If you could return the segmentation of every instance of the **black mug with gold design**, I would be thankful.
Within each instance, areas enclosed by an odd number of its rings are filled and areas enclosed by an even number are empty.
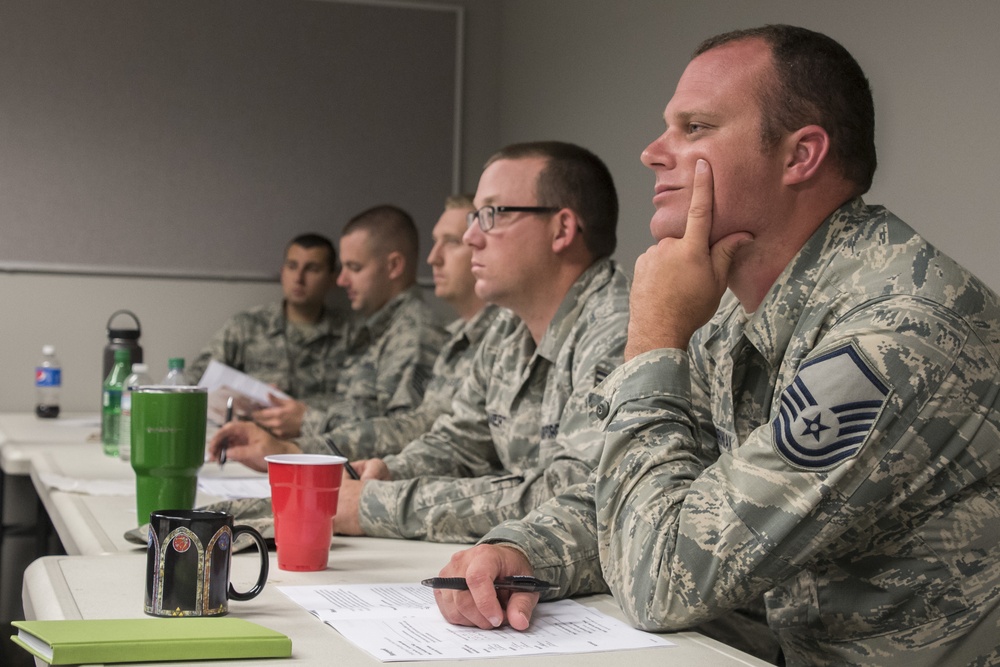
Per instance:
[[[263,589],[268,575],[269,561],[266,542],[259,532],[249,526],[234,526],[232,516],[223,512],[196,510],[160,510],[151,513],[147,550],[145,613],[156,616],[215,616],[228,614],[228,600],[248,600],[257,596]],[[244,533],[255,541],[260,557],[260,572],[256,583],[248,592],[237,592],[230,582],[230,564],[233,542]]]

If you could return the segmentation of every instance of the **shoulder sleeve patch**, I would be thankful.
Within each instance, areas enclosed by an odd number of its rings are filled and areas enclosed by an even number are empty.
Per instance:
[[[773,443],[778,454],[793,467],[814,470],[828,469],[855,456],[866,441],[888,399],[889,387],[853,345],[847,344],[802,365],[793,381],[781,394],[778,416],[772,421]]]

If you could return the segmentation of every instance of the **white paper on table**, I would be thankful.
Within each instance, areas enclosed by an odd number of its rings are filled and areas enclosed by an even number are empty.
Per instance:
[[[101,415],[97,414],[92,416],[69,418],[62,418],[51,420],[52,424],[57,427],[80,428],[80,427],[89,428],[101,428]]]
[[[226,499],[255,498],[268,498],[272,495],[267,477],[251,477],[243,478],[221,477],[200,477],[198,479],[198,489],[204,493]]]
[[[97,496],[126,496],[135,494],[135,481],[131,479],[112,479],[108,480],[96,479],[80,479],[43,471],[39,476],[40,481],[47,487],[55,490]]]
[[[488,630],[451,625],[440,616],[429,589],[413,584],[355,584],[346,585],[279,587],[282,592],[342,634],[348,640],[383,662],[459,659],[603,652],[676,645],[661,636],[640,631],[603,613],[570,600],[539,604],[533,614],[530,628],[523,633],[506,627]]]
[[[39,476],[40,481],[48,488],[60,491],[95,496],[126,496],[135,494],[135,479],[80,479],[43,471]],[[198,478],[198,488],[204,493],[226,499],[251,498],[268,498],[271,494],[270,486],[266,477],[238,478]]]

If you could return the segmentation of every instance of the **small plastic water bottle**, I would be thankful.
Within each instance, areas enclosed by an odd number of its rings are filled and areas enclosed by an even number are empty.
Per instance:
[[[116,349],[114,353],[114,363],[103,385],[102,398],[102,426],[101,433],[104,453],[109,456],[118,457],[119,448],[121,417],[121,397],[125,380],[128,375],[130,366],[130,351],[126,349]]]
[[[52,345],[44,345],[42,349],[43,358],[36,368],[35,384],[36,388],[36,416],[40,418],[55,418],[59,416],[60,408],[61,368]]]
[[[184,370],[185,364],[184,358],[176,357],[168,359],[168,371],[161,384],[173,386],[183,386],[188,384],[185,378]]]
[[[133,387],[153,385],[153,381],[148,372],[148,366],[143,363],[133,363],[130,375],[126,378],[122,392],[119,443],[119,457],[124,461],[130,461],[131,411],[131,396]]]

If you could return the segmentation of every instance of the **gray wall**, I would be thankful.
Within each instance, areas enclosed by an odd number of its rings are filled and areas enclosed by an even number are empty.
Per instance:
[[[648,230],[653,179],[639,161],[640,151],[663,130],[662,111],[693,49],[703,38],[726,30],[770,23],[794,23],[832,35],[852,52],[868,74],[874,91],[880,166],[867,202],[884,204],[945,251],[975,270],[994,290],[1000,288],[1000,263],[995,260],[1000,244],[1000,137],[995,114],[1000,105],[1000,42],[995,35],[1000,22],[1000,3],[981,0],[942,2],[934,0],[839,0],[835,3],[805,0],[703,0],[696,2],[633,0],[612,3],[601,0],[507,0],[503,5],[502,39],[501,142],[553,137],[583,143],[605,159],[617,180],[622,206],[619,259],[628,268],[651,241]]]
[[[277,283],[200,280],[101,277],[0,271],[0,373],[0,411],[32,411],[35,401],[32,377],[43,344],[54,344],[63,367],[63,411],[97,412],[100,400],[101,353],[106,341],[105,325],[110,314],[121,307],[136,312],[142,321],[144,355],[155,379],[165,374],[168,356],[193,357],[232,313],[281,296]],[[463,102],[467,109],[462,128],[463,180],[474,187],[482,162],[496,148],[499,112],[495,103],[498,88],[499,4],[493,0],[449,0],[445,2],[410,0],[411,4],[443,4],[464,7],[466,35],[476,35],[465,44]],[[275,248],[273,264],[265,269],[276,275],[280,267],[282,248]],[[433,220],[418,220],[422,226],[433,225]],[[443,313],[449,312],[446,305],[434,304]],[[447,192],[437,193],[442,203]],[[53,244],[65,241],[54,236]]]
[[[977,0],[949,3],[914,0],[903,2],[844,0],[834,3],[791,0],[672,2],[648,0],[452,0],[466,8],[465,107],[463,138],[463,176],[466,189],[475,189],[481,163],[497,147],[513,141],[550,138],[579,142],[604,157],[615,176],[622,204],[618,259],[630,271],[636,257],[650,242],[647,224],[651,213],[652,177],[637,159],[642,148],[662,130],[662,110],[693,48],[704,37],[724,30],[772,22],[795,23],[826,32],[848,46],[868,73],[875,91],[880,168],[868,202],[885,204],[946,251],[973,269],[996,289],[1000,287],[1000,264],[994,260],[1000,232],[993,222],[1000,210],[1000,135],[993,126],[994,109],[1000,108],[1000,80],[993,71],[1000,60],[1000,44],[993,33],[1000,22],[1000,3]],[[96,384],[107,316],[118,307],[131,307],[143,317],[145,348],[155,375],[164,372],[168,355],[192,356],[233,311],[279,295],[275,285],[0,274],[0,302],[5,316],[0,324],[0,364],[7,382],[0,383],[0,410],[26,410],[32,407],[31,372],[43,342],[56,344],[65,368],[64,410],[97,410]]]

